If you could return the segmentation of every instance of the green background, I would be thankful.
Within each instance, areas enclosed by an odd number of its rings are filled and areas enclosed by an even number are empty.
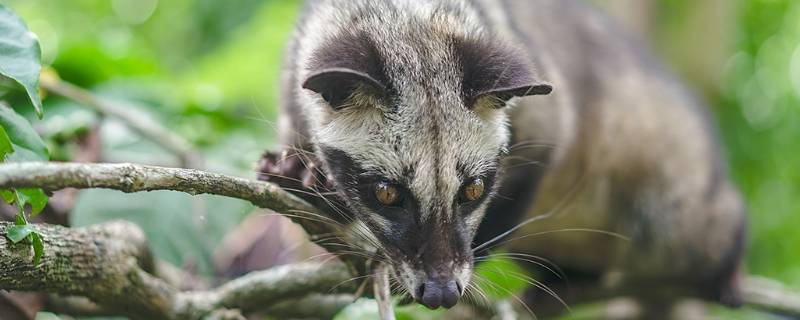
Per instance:
[[[204,155],[208,169],[248,177],[259,154],[273,144],[281,53],[300,4],[295,1],[255,0],[0,0],[21,15],[32,31],[40,37],[44,64],[53,66],[63,78],[103,96],[146,109],[157,120],[198,146]],[[749,272],[774,278],[800,289],[800,143],[800,1],[784,0],[666,0],[649,2],[648,12],[621,13],[641,37],[708,102],[717,118],[733,178],[747,198],[751,220],[751,239],[747,261]],[[88,191],[80,197],[73,221],[77,226],[124,216],[144,226],[158,256],[179,266],[191,261],[203,275],[211,275],[210,255],[226,231],[237,224],[253,208],[240,202],[205,196],[201,200],[209,212],[226,212],[197,218],[192,212],[192,198],[172,192],[125,195],[109,191]],[[151,142],[145,141],[114,120],[100,119],[88,110],[57,98],[44,98],[45,119],[33,122],[49,143],[54,160],[69,160],[70,149],[57,143],[60,136],[103,122],[104,160],[176,165],[176,160]],[[735,316],[746,318],[767,316],[738,311]],[[20,110],[34,119],[32,110]],[[621,1],[594,1],[606,4]]]

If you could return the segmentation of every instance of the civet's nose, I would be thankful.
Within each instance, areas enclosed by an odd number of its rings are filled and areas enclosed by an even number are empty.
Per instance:
[[[431,309],[436,309],[440,307],[451,308],[456,304],[461,294],[461,287],[453,280],[428,280],[418,288],[417,295],[420,303]]]

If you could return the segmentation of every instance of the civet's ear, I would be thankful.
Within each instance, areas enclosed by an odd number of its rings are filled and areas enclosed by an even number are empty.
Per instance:
[[[333,108],[338,110],[348,105],[348,99],[361,88],[365,94],[381,95],[385,93],[387,86],[387,82],[383,68],[383,61],[374,43],[366,34],[350,33],[345,33],[328,38],[312,55],[307,66],[308,75],[302,84],[303,88],[319,93],[324,100]]]
[[[367,74],[355,70],[344,68],[332,68],[316,72],[307,77],[302,87],[313,91],[320,94],[323,99],[333,108],[338,110],[347,105],[347,101],[355,92],[360,87],[365,90],[369,94],[379,94],[385,91],[385,86],[377,80]]]
[[[463,77],[462,82],[462,94],[468,107],[473,108],[481,98],[488,97],[491,102],[490,106],[497,107],[504,107],[507,101],[514,97],[520,97],[532,95],[547,95],[553,90],[551,86],[538,78],[522,52],[497,42],[486,39],[461,39],[456,41],[455,51],[460,60]]]

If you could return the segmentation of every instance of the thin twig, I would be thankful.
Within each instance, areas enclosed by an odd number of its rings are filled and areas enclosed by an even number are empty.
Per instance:
[[[129,164],[99,164],[77,163],[25,162],[21,163],[0,163],[0,188],[15,188],[36,187],[50,191],[68,188],[103,188],[119,190],[127,193],[160,190],[180,191],[194,195],[201,194],[211,194],[246,200],[259,207],[273,210],[285,214],[301,226],[310,234],[338,234],[340,230],[335,224],[320,221],[319,216],[323,214],[308,203],[268,182],[256,181],[193,169],[185,169]],[[340,247],[329,245],[329,241],[317,243],[331,252],[338,252]]]
[[[742,284],[742,288],[744,299],[746,304],[752,307],[769,312],[784,315],[793,318],[800,318],[800,292],[793,292],[784,285],[776,281],[762,277],[756,276],[750,276],[745,278]]]
[[[126,125],[152,142],[157,144],[178,157],[182,167],[189,168],[202,168],[202,159],[187,140],[162,126],[141,111],[134,107],[95,96],[90,92],[60,79],[53,74],[44,73],[40,80],[40,86],[46,90],[90,108],[102,114],[122,120]]]
[[[395,320],[395,314],[393,309],[389,279],[389,272],[388,267],[384,264],[380,264],[375,270],[373,283],[374,297],[378,305],[380,317],[383,320]]]

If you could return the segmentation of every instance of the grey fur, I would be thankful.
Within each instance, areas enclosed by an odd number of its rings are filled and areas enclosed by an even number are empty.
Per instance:
[[[357,233],[393,263],[397,278],[415,298],[420,284],[430,277],[455,277],[462,288],[469,283],[473,260],[470,243],[486,213],[488,223],[512,226],[527,217],[548,216],[517,230],[505,247],[516,252],[543,256],[563,267],[599,276],[597,285],[635,290],[636,284],[649,283],[679,288],[680,293],[737,304],[736,280],[744,245],[746,222],[740,196],[728,180],[708,116],[682,86],[600,14],[575,1],[556,0],[506,1],[310,0],[287,51],[281,130],[283,143],[314,152],[334,178],[335,187],[357,221]],[[377,213],[358,180],[379,176],[405,186],[414,205],[401,211],[412,218]],[[499,180],[489,192],[501,194],[467,208],[455,202],[462,185],[472,177],[493,178],[498,172]],[[474,59],[465,67],[466,51],[486,55],[491,67],[472,72],[464,71],[484,60]],[[486,240],[500,232],[484,224],[477,238]],[[323,91],[347,91],[333,106]],[[309,84],[311,78],[332,69],[345,71]],[[511,99],[512,108],[502,108],[511,97],[549,93],[549,86],[542,79],[553,86],[552,94]],[[581,230],[614,232],[630,239],[626,242],[608,234]],[[470,42],[469,50],[454,44],[454,40]],[[502,194],[525,190],[510,200]]]

